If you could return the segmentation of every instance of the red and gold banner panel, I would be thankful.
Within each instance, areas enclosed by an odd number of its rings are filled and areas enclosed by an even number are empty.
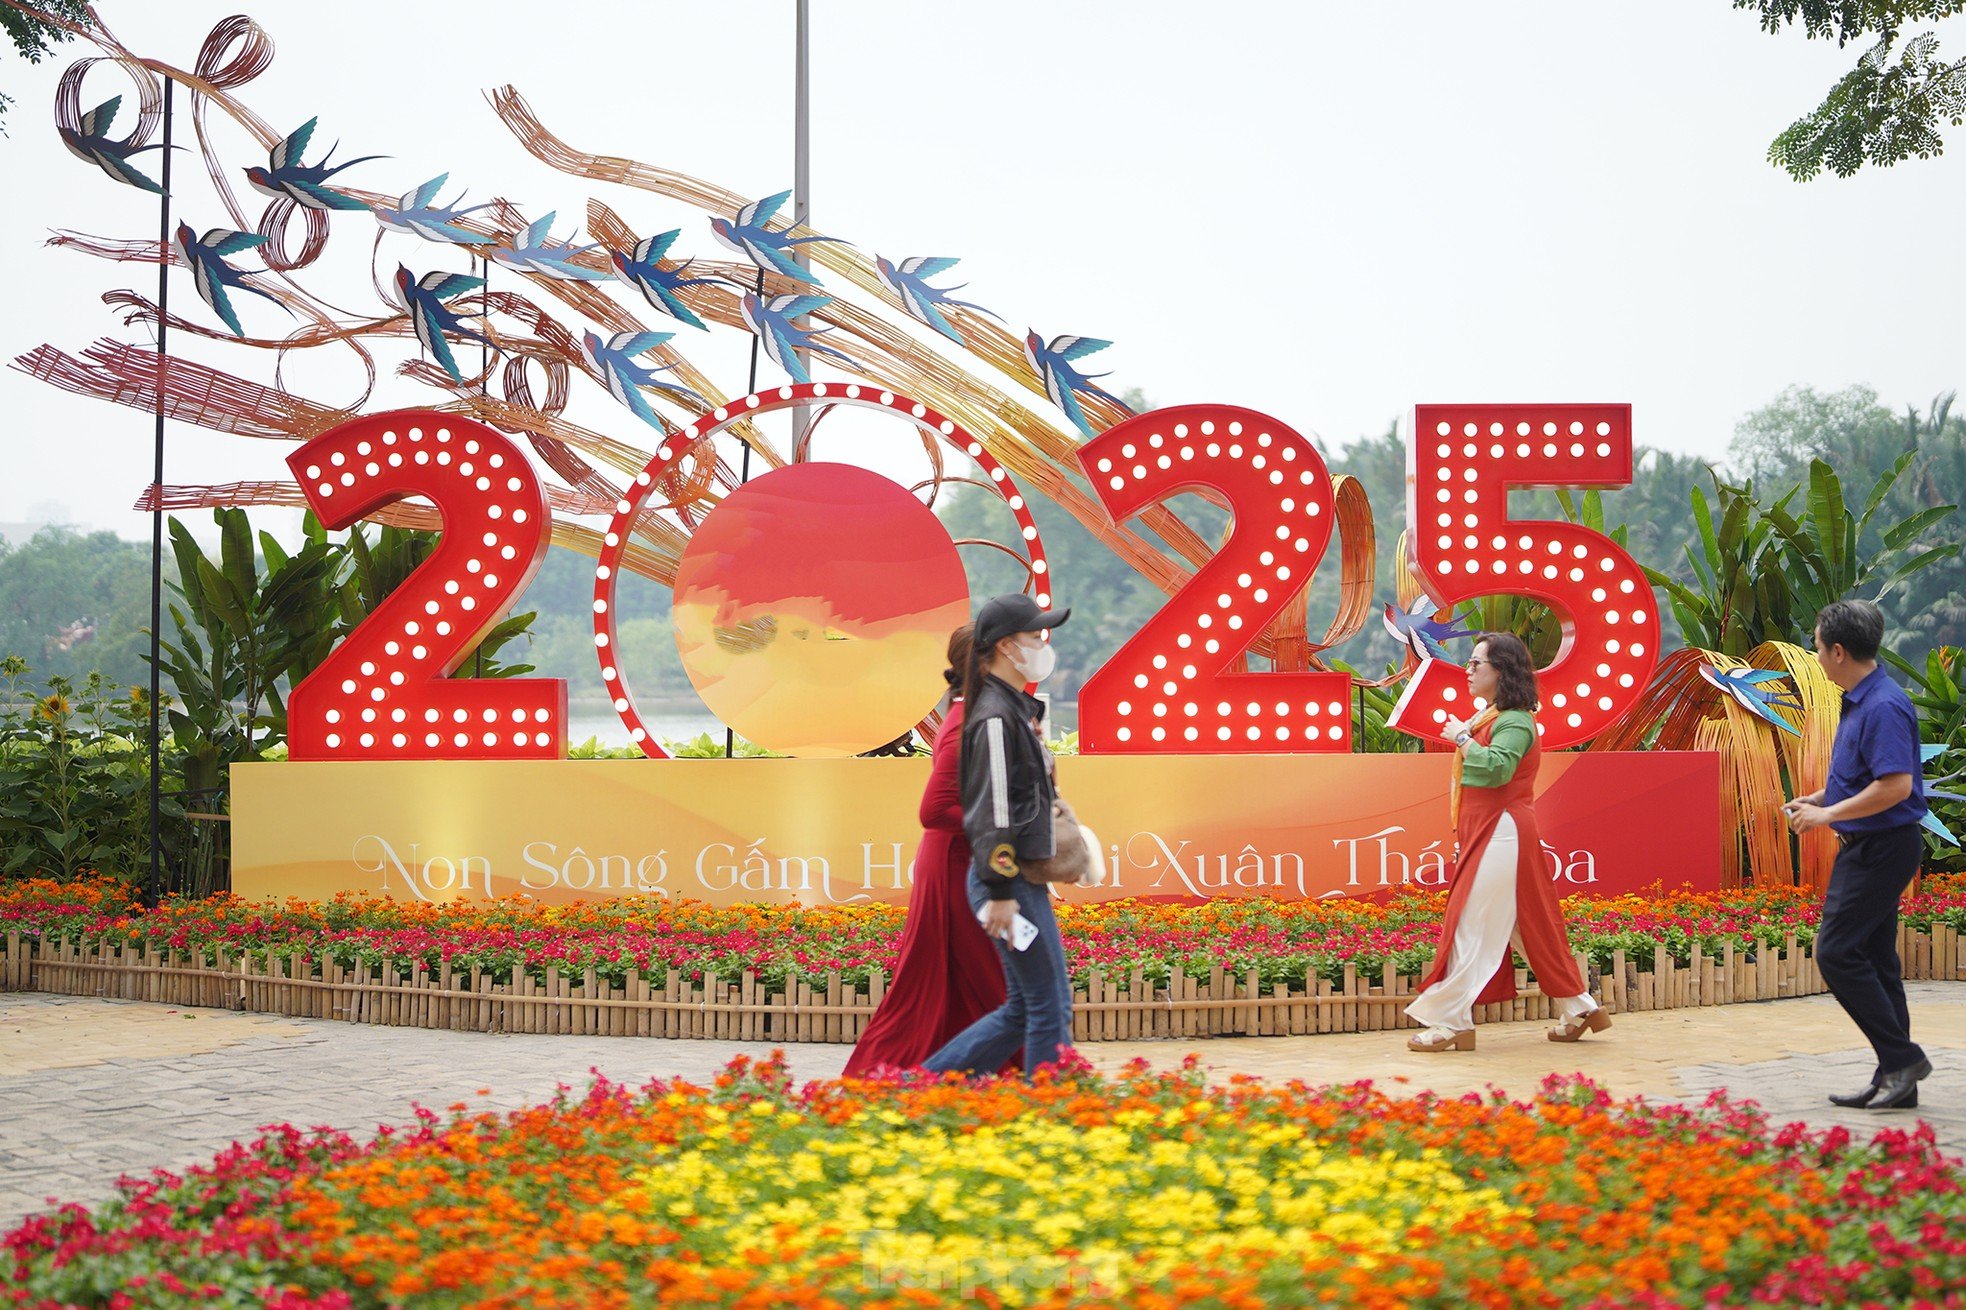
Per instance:
[[[261,762],[234,766],[233,888],[244,897],[329,896],[344,890],[438,901],[523,893],[549,903],[614,896],[686,897],[716,902],[906,902],[926,759],[697,760]],[[1454,857],[1447,803],[1448,761],[1444,755],[1292,755],[1075,757],[1059,761],[1060,787],[1108,847],[1109,882],[1099,889],[1064,888],[1068,899],[1367,896],[1408,884],[1443,886]],[[1546,870],[1565,892],[1621,894],[1659,883],[1717,889],[1720,878],[1719,763],[1712,752],[1548,754],[1538,784]]]

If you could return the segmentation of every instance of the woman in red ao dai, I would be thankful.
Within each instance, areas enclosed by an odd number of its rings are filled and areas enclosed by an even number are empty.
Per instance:
[[[1467,664],[1471,694],[1482,707],[1471,721],[1449,719],[1444,730],[1456,746],[1452,800],[1458,852],[1435,960],[1407,1014],[1425,1028],[1407,1043],[1415,1051],[1474,1050],[1474,1006],[1515,998],[1512,949],[1525,955],[1543,993],[1551,998],[1560,1021],[1547,1032],[1551,1041],[1574,1042],[1588,1032],[1607,1030],[1611,1022],[1588,993],[1571,951],[1556,894],[1544,870],[1533,796],[1541,756],[1534,716],[1538,703],[1534,667],[1525,643],[1511,633],[1490,633],[1479,639]]]

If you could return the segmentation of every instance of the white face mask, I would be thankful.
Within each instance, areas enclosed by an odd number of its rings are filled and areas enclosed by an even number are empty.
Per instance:
[[[1017,670],[1029,683],[1042,683],[1051,675],[1056,665],[1056,652],[1048,642],[1041,642],[1034,647],[1020,645],[1013,648],[1012,663]]]

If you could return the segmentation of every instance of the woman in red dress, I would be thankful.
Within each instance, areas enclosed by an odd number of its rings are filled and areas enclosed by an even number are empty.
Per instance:
[[[930,777],[919,806],[923,835],[913,866],[910,903],[899,955],[888,989],[846,1064],[843,1076],[865,1076],[881,1069],[912,1069],[967,1027],[1005,1002],[1005,983],[995,946],[970,910],[965,889],[972,854],[964,832],[960,794],[959,754],[964,703],[953,697],[959,673],[968,666],[972,629],[967,623],[951,635],[948,650],[951,698],[934,744]],[[1010,1063],[1021,1070],[1021,1056]]]
[[[1453,803],[1458,852],[1434,963],[1407,1015],[1426,1027],[1407,1044],[1417,1051],[1474,1050],[1473,1006],[1516,998],[1512,948],[1525,954],[1542,992],[1554,1002],[1560,1020],[1547,1034],[1551,1041],[1574,1042],[1588,1032],[1606,1030],[1611,1022],[1589,994],[1572,955],[1556,895],[1545,869],[1534,805],[1534,785],[1540,761],[1535,670],[1525,644],[1511,633],[1490,633],[1480,638],[1467,664],[1471,695],[1487,705],[1471,721],[1449,720],[1444,730],[1455,745]]]

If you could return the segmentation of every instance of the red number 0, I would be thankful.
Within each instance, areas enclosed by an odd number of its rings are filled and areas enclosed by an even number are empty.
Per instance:
[[[1630,710],[1645,690],[1657,660],[1659,629],[1656,601],[1640,566],[1612,540],[1579,524],[1510,520],[1507,494],[1511,487],[1622,487],[1631,482],[1633,454],[1630,406],[1612,405],[1418,405],[1409,445],[1408,501],[1409,555],[1433,599],[1444,605],[1501,593],[1548,602],[1562,619],[1564,634],[1556,659],[1538,675],[1542,706],[1537,719],[1545,747],[1556,748],[1588,740]],[[1472,717],[1463,670],[1430,660],[1404,693],[1392,722],[1407,733],[1439,739],[1438,725],[1448,716]]]
[[[292,759],[562,758],[564,752],[566,689],[564,680],[547,678],[452,680],[448,678],[535,574],[550,543],[551,521],[540,486],[525,456],[503,435],[466,417],[413,409],[358,418],[311,439],[287,459],[314,510],[329,528],[343,528],[379,507],[419,493],[435,504],[444,522],[438,549],[290,694],[289,751]]]
[[[1230,538],[1177,594],[1081,688],[1079,704],[1081,749],[1089,753],[1260,753],[1344,752],[1350,749],[1349,677],[1339,672],[1238,673],[1228,671],[1262,630],[1310,580],[1334,530],[1334,499],[1327,467],[1314,446],[1296,431],[1262,413],[1227,405],[1191,405],[1164,409],[1129,419],[1082,446],[1078,459],[1114,521],[1121,521],[1185,487],[1210,487],[1226,498],[1234,518]]]

